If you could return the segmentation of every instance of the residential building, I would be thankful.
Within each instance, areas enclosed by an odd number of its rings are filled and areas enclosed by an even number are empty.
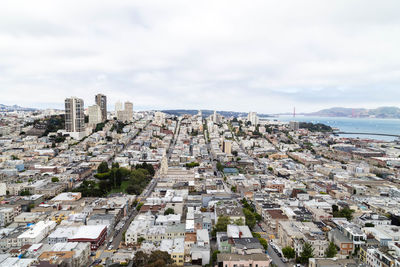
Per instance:
[[[98,123],[102,122],[102,113],[100,107],[101,106],[95,105],[91,105],[93,106],[89,106],[88,110],[89,116],[89,125],[93,127],[95,127]]]
[[[100,107],[101,113],[101,120],[103,123],[106,119],[107,121],[107,97],[105,95],[101,94],[97,94],[95,97],[95,99],[96,105]]]

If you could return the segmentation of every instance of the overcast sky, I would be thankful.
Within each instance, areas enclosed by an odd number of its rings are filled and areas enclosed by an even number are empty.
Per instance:
[[[99,92],[107,94],[111,109],[117,100],[133,102],[135,110],[180,108],[255,111],[262,113],[291,112],[295,105],[297,112],[307,112],[335,106],[354,107],[376,107],[386,105],[400,105],[400,1],[337,0],[333,1],[253,1],[188,1],[149,0],[135,1],[63,1],[1,0],[0,5],[0,103],[42,108],[52,107],[63,108],[63,100],[70,95],[84,98],[86,107],[94,103],[94,95]]]

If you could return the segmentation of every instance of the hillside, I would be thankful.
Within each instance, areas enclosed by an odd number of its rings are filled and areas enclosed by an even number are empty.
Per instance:
[[[394,107],[380,107],[375,109],[355,108],[351,108],[333,107],[335,108],[325,109],[316,112],[310,113],[304,115],[311,116],[336,117],[365,117],[386,118],[400,118],[400,108]]]

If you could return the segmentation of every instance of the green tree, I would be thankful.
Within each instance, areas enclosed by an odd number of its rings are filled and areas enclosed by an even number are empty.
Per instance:
[[[169,208],[165,210],[164,215],[174,214],[174,210],[175,209]]]
[[[213,250],[212,257],[212,263],[216,263],[217,261],[217,255],[221,252],[219,250],[215,250],[214,252]]]
[[[259,241],[262,246],[263,246],[264,250],[267,250],[268,248],[268,243],[265,239],[260,237],[261,238],[258,238]]]
[[[332,242],[330,242],[328,247],[325,252],[325,254],[327,258],[331,258],[335,257],[337,253],[337,249],[334,243]]]
[[[303,250],[300,255],[299,259],[300,263],[304,264],[308,264],[309,260],[309,259],[314,257],[314,250],[311,244],[307,242],[303,244]]]
[[[100,181],[98,185],[99,185],[99,189],[103,192],[105,193],[109,191],[110,187],[110,185],[108,181],[104,180]]]
[[[127,230],[123,231],[122,236],[122,241],[125,242],[126,240],[126,232],[128,231],[125,231]]]
[[[282,247],[282,252],[285,258],[290,259],[291,259],[295,258],[295,254],[296,254],[294,249],[292,247],[288,246],[287,246],[283,248]]]
[[[140,195],[142,191],[142,189],[140,185],[138,184],[131,184],[126,188],[126,192],[129,194],[134,195]]]
[[[144,204],[142,201],[141,203],[140,203],[136,206],[136,210],[139,211]]]
[[[54,182],[59,182],[59,178],[55,177],[52,177],[51,180],[51,182],[56,183]]]
[[[113,164],[112,162],[112,168],[119,168],[119,163],[118,162],[114,162]]]
[[[241,226],[245,224],[242,218],[240,218],[234,221],[235,226],[236,225],[237,225]]]
[[[231,189],[232,192],[236,193],[237,191],[237,187],[236,186],[232,186]]]
[[[142,251],[137,251],[135,254],[135,256],[132,261],[133,261],[133,266],[146,266],[148,262],[149,257],[150,256]]]
[[[108,172],[102,173],[98,173],[94,175],[94,177],[100,180],[106,180],[110,179],[111,172],[110,171]]]
[[[149,257],[148,264],[156,263],[157,262],[161,260],[163,261],[165,265],[168,264],[172,264],[173,262],[170,255],[169,256],[168,252],[165,252],[157,250],[157,251],[152,252]]]
[[[366,222],[365,227],[373,227],[376,226],[372,223],[367,223]]]
[[[97,172],[100,173],[106,173],[110,170],[109,169],[107,162],[103,161],[98,167]]]
[[[27,196],[31,195],[31,194],[28,189],[26,189],[20,192],[20,196]]]
[[[196,167],[200,165],[198,162],[193,162],[189,163],[185,163],[187,164],[185,166],[190,169],[191,168],[192,168]]]
[[[345,207],[341,209],[340,210],[335,212],[334,210],[333,215],[335,217],[341,217],[345,218],[349,221],[351,221],[353,217],[354,210],[351,209],[347,207]]]
[[[246,225],[250,227],[251,229],[255,226],[256,222],[256,219],[253,212],[250,210],[246,208],[243,208],[243,212],[245,216],[246,221]]]
[[[231,221],[229,217],[227,216],[219,216],[217,222],[215,225],[212,231],[212,235],[215,236],[217,232],[226,232],[227,230],[227,225],[231,223]]]
[[[224,168],[223,165],[219,162],[217,162],[216,166],[218,171],[222,172]]]
[[[339,209],[337,205],[333,204],[332,207],[332,212],[334,213],[339,211]]]

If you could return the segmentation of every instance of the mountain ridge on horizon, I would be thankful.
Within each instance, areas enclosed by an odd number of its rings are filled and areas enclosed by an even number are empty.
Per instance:
[[[383,106],[376,108],[371,109],[363,108],[354,108],[334,107],[320,110],[316,112],[306,113],[302,113],[302,115],[311,116],[335,117],[343,117],[366,118],[400,118],[400,108],[393,106]]]
[[[383,106],[376,108],[371,109],[365,108],[357,108],[335,107],[324,109],[314,112],[307,112],[297,113],[296,115],[312,116],[331,117],[336,117],[373,118],[400,118],[400,108],[393,106]],[[12,105],[8,105],[0,104],[0,112],[23,111],[35,111],[41,109],[26,107],[22,107],[16,104]],[[181,115],[185,114],[194,115],[198,113],[199,109],[165,109],[160,111],[173,115]],[[230,111],[216,111],[218,113],[226,117],[240,117],[247,116],[248,112]],[[272,113],[268,114],[258,113],[258,117],[272,117],[275,115],[292,115],[293,113],[285,112],[287,113]],[[206,109],[201,109],[203,116],[208,116],[213,114],[214,110]]]

